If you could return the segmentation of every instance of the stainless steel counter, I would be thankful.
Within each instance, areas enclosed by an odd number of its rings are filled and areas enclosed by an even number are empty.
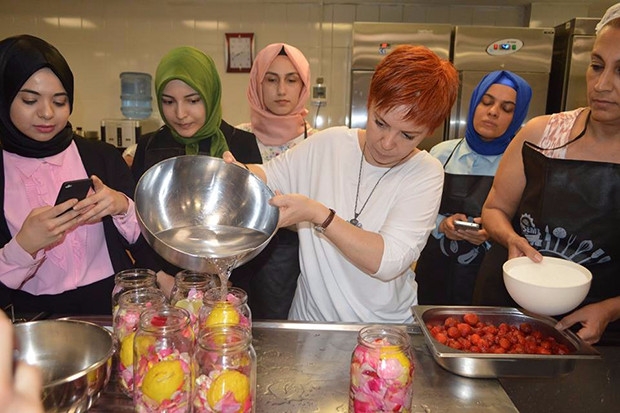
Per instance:
[[[506,392],[521,413],[537,412],[554,413],[577,412],[600,413],[620,412],[620,347],[615,345],[605,346],[594,346],[602,354],[602,359],[577,361],[574,370],[569,374],[553,378],[502,378],[498,380]]]
[[[256,413],[333,412],[343,413],[348,412],[349,368],[351,353],[356,344],[357,332],[363,325],[349,324],[326,324],[283,322],[255,322],[253,328],[253,342],[258,358],[257,403]],[[414,404],[411,411],[417,413],[448,412],[519,412],[497,379],[473,379],[457,376],[441,368],[432,358],[418,329],[412,328],[410,334],[415,352]],[[113,378],[103,395],[92,408],[91,412],[133,412],[131,400],[116,390],[116,383]]]
[[[541,412],[558,413],[584,411],[602,413],[619,411],[620,400],[620,345],[596,346],[603,358],[599,360],[578,360],[574,370],[568,374],[552,378],[529,377],[525,378],[478,379],[457,376],[443,369],[433,360],[418,326],[410,326],[409,331],[415,353],[414,403],[412,413],[477,412]],[[363,326],[354,324],[328,324],[258,321],[253,324],[254,344],[258,356],[257,413],[335,412],[344,413],[348,411],[349,366],[351,353],[356,343],[357,332]],[[118,391],[113,377],[103,394],[90,411],[117,413],[133,412],[132,401]],[[109,317],[89,317],[84,319],[106,326],[111,325]]]

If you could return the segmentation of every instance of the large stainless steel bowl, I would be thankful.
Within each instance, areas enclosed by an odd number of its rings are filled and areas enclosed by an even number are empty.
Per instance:
[[[43,373],[43,404],[46,412],[86,412],[100,395],[110,378],[112,359],[115,349],[114,339],[111,333],[98,325],[82,321],[70,320],[42,320],[15,324],[16,339],[19,344],[20,359],[40,367]]]
[[[277,229],[279,210],[269,204],[268,200],[275,195],[261,180],[242,167],[225,163],[222,159],[198,155],[190,155],[167,159],[151,167],[139,180],[135,194],[136,213],[144,237],[157,253],[171,263],[185,269],[210,273],[220,273],[227,267],[236,267],[256,256],[267,244]]]

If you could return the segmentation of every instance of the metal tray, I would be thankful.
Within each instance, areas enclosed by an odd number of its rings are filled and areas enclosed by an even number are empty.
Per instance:
[[[413,306],[412,310],[423,334],[427,345],[435,361],[443,368],[457,375],[474,378],[523,377],[552,377],[570,373],[574,368],[576,359],[601,359],[601,354],[570,331],[558,331],[553,326],[557,323],[554,319],[529,313],[515,308],[505,307],[440,306]],[[531,324],[534,329],[539,330],[546,336],[552,336],[559,342],[568,346],[571,351],[568,355],[506,354],[493,354],[473,353],[457,350],[440,343],[433,338],[426,324],[440,324],[449,316],[461,317],[467,313],[476,313],[482,322],[498,325],[503,322],[514,325],[526,322]]]

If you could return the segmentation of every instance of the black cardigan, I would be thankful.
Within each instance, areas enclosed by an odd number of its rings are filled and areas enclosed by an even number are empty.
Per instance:
[[[161,161],[177,156],[185,155],[185,147],[176,141],[171,134],[169,127],[163,126],[158,130],[140,137],[131,169],[136,182],[152,166]],[[238,161],[244,163],[250,163],[259,164],[263,162],[260,153],[254,134],[235,128],[222,120],[220,126],[220,130],[224,133],[229,149]],[[199,154],[206,155],[210,154],[211,139],[206,139],[199,142]]]

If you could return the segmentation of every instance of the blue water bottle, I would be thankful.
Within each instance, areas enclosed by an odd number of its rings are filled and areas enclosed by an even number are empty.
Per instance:
[[[152,111],[151,83],[152,79],[151,75],[147,73],[135,72],[123,72],[120,74],[121,84],[121,111],[124,116],[130,119],[143,119],[147,118],[151,115]]]

